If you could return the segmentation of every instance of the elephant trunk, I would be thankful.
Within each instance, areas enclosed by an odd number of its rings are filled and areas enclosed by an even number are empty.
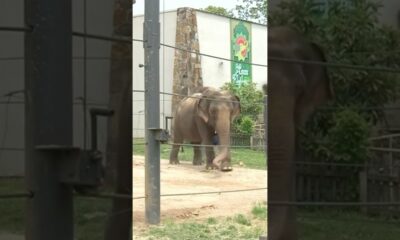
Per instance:
[[[268,140],[268,202],[290,202],[296,200],[294,192],[295,187],[295,147],[296,137],[294,117],[295,98],[291,97],[290,93],[280,92],[276,91],[269,89],[270,93],[268,97],[268,118],[267,122]],[[296,214],[295,207],[291,206],[281,206],[280,205],[268,205],[268,238],[275,240],[293,240],[297,239],[296,226]]]
[[[217,121],[216,127],[216,131],[218,135],[219,140],[219,144],[221,145],[219,154],[214,158],[213,163],[218,166],[221,166],[222,162],[226,161],[230,162],[231,157],[230,156],[230,122],[228,121]],[[223,119],[229,119],[229,117],[227,118],[220,118]]]

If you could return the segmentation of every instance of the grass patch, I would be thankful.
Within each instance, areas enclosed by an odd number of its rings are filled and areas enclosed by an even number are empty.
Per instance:
[[[111,201],[106,199],[100,199],[74,198],[74,213],[75,231],[76,239],[81,240],[92,240],[103,239],[104,231],[107,218],[107,214],[111,208]],[[25,217],[26,199],[0,199],[0,233],[6,233],[23,235],[25,232]],[[0,194],[14,193],[19,192],[25,192],[24,179],[18,178],[0,178]]]
[[[23,234],[25,227],[24,223],[25,221],[25,211],[26,199],[16,198],[14,199],[0,199],[0,232],[4,233],[17,234]],[[24,185],[24,180],[19,178],[0,178],[0,194],[6,194],[26,192]]]
[[[218,222],[216,218],[208,218],[207,221],[207,223],[212,225],[213,224],[217,224],[217,222]]]
[[[266,203],[262,204],[263,203],[257,203],[253,208],[251,212],[255,218],[257,218],[263,220],[267,218],[267,210]]]
[[[254,169],[266,169],[266,159],[264,151],[247,149],[248,148],[232,148],[231,151],[231,158],[232,164],[237,165],[242,165],[242,166]],[[191,162],[193,159],[193,148],[188,146],[184,146],[182,151],[179,152],[178,156],[180,161],[187,161]],[[133,149],[134,155],[145,155],[145,150],[144,139],[134,139]],[[161,158],[165,159],[169,159],[169,155],[171,150],[171,145],[162,144],[160,148],[160,152]],[[203,154],[203,159],[205,162],[205,154]]]
[[[400,238],[400,221],[389,220],[382,218],[375,218],[368,217],[357,212],[331,211],[326,210],[314,211],[312,212],[303,210],[298,212],[298,218],[299,240],[318,240],[316,239],[332,240],[396,240]]]
[[[136,237],[133,239],[160,240],[194,240],[192,239],[201,240],[230,240],[234,239],[241,240],[258,240],[260,235],[262,235],[265,229],[262,227],[266,226],[257,221],[258,225],[250,223],[251,219],[243,215],[237,215],[232,218],[224,218],[219,221],[213,217],[199,222],[193,221],[188,221],[181,223],[175,223],[171,222],[165,223],[159,226],[151,227],[141,236]],[[245,224],[243,224],[244,219],[246,219]]]
[[[236,223],[247,226],[251,226],[251,222],[250,221],[247,217],[242,214],[239,214],[235,216],[234,219]]]

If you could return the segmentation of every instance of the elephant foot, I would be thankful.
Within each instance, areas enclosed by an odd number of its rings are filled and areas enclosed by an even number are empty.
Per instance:
[[[175,165],[179,164],[179,160],[175,159],[171,159],[169,162],[170,164]]]
[[[229,162],[222,162],[222,164],[220,166],[220,170],[225,172],[230,171],[232,171],[233,170]]]
[[[212,163],[211,164],[207,164],[206,166],[206,170],[215,170],[220,168],[216,165]]]

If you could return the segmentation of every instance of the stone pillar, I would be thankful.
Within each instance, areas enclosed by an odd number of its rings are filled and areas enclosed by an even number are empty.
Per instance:
[[[199,53],[199,43],[197,25],[196,10],[189,8],[178,8],[177,13],[176,42],[175,47],[182,49],[186,49],[194,53],[189,52],[176,49],[175,52],[173,79],[173,94],[186,95],[192,94],[195,88],[203,86],[201,67],[201,56],[195,53]],[[173,96],[172,101],[172,113],[174,112],[177,105],[183,97],[177,96]]]

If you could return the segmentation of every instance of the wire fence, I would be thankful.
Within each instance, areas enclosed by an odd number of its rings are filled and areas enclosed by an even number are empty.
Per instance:
[[[267,61],[283,62],[289,64],[295,64],[318,65],[327,67],[348,69],[358,71],[373,71],[398,74],[396,73],[400,73],[400,69],[377,66],[369,66],[350,64],[346,64],[330,62],[314,61],[309,61],[298,59],[293,59],[273,57],[269,56]],[[400,202],[267,202],[271,205],[290,206],[318,206],[339,207],[360,206],[367,207],[380,206],[384,207],[391,206],[400,206]],[[376,165],[361,163],[329,162],[324,161],[316,162],[301,161],[291,162],[284,162],[280,161],[279,164],[307,165],[322,166],[334,167],[371,168],[376,168]],[[175,50],[188,52],[193,54],[226,61],[235,61],[225,58],[202,53],[198,51],[194,51],[165,44],[160,44],[163,46],[175,49]],[[389,111],[396,111],[400,110],[400,107],[372,106],[360,106],[356,107],[350,107],[357,110],[368,111],[378,110]],[[372,152],[386,152],[398,153],[400,150],[384,147],[371,147],[368,149]],[[189,147],[212,147],[215,145],[193,144],[181,144],[167,143],[172,146],[177,145]],[[198,96],[189,96],[180,94],[164,92],[160,92],[161,95],[174,96],[185,98],[201,98]],[[332,111],[333,110],[341,109],[341,107],[320,107],[318,110]],[[224,145],[223,147],[233,148],[238,147],[250,147],[248,146],[240,146]],[[252,65],[266,67],[269,65],[250,63],[248,64]],[[134,93],[146,93],[142,90],[133,90]],[[265,103],[258,103],[263,106],[266,107]],[[207,99],[210,100],[219,101],[215,99]],[[371,138],[370,141],[377,140]],[[173,101],[168,99],[164,101]],[[400,166],[391,166],[397,168]]]
[[[375,66],[368,66],[330,62],[309,61],[298,59],[279,58],[269,56],[268,61],[284,62],[288,64],[295,64],[318,65],[327,67],[348,69],[361,71],[375,71],[389,73],[400,73],[400,69]],[[374,206],[400,206],[400,202],[371,202],[367,203],[353,202],[273,202],[271,201],[267,203],[271,205],[288,206],[317,206],[338,207],[361,206],[367,207]],[[91,34],[84,32],[73,32],[73,36],[93,39],[105,41],[119,42],[129,44],[136,42],[145,42],[140,39],[130,39],[122,37],[114,37]],[[255,189],[245,189],[190,193],[165,194],[161,194],[160,197],[183,196],[188,196],[206,194],[218,194],[236,192],[256,191],[267,190],[267,188],[259,188]],[[313,162],[298,162],[290,164],[304,164],[325,166],[348,167],[377,167],[373,165],[350,163]],[[174,46],[163,43],[160,43],[161,46],[179,51],[183,51],[197,55],[225,61],[238,62],[229,58],[226,58]],[[131,195],[113,194],[101,193],[101,194],[76,195],[76,197],[101,198],[106,199],[120,198],[133,200],[146,198],[145,196],[137,197],[132,197]],[[33,30],[27,27],[0,27],[0,30],[4,31],[25,32]],[[12,194],[0,195],[0,198],[28,198],[33,196],[28,193],[18,193]],[[364,110],[400,110],[398,107],[367,107],[357,108]],[[168,143],[169,146],[179,145],[189,147],[215,147],[215,145],[193,144],[180,144]],[[188,96],[180,94],[164,92],[160,92],[161,95],[182,97],[183,98],[200,98],[197,96]],[[396,152],[400,152],[400,149],[394,149],[371,147],[370,151]],[[86,60],[89,59],[112,60],[113,58],[83,56],[74,58]],[[24,60],[24,57],[1,57],[0,60],[5,61]],[[81,104],[86,105],[100,105],[107,106],[103,103],[77,102],[73,103],[77,105]],[[243,146],[227,145],[218,145],[219,147],[240,148],[250,148],[250,145]],[[23,104],[23,101],[0,101],[0,104]],[[268,68],[268,64],[248,63],[249,65]],[[1,147],[0,150],[24,151],[20,148],[9,148]],[[133,90],[134,93],[146,93],[142,90]],[[338,108],[324,107],[320,109],[333,110]],[[134,145],[147,144],[144,142],[135,142]],[[216,101],[222,101],[212,98],[206,98],[207,100]],[[239,101],[221,100],[234,103]],[[120,212],[131,211],[131,208]],[[135,115],[144,115],[137,112]],[[258,104],[265,106],[264,102]],[[146,129],[133,129],[143,131]],[[284,162],[279,162],[282,164],[289,164]],[[133,100],[138,102],[143,100]]]

